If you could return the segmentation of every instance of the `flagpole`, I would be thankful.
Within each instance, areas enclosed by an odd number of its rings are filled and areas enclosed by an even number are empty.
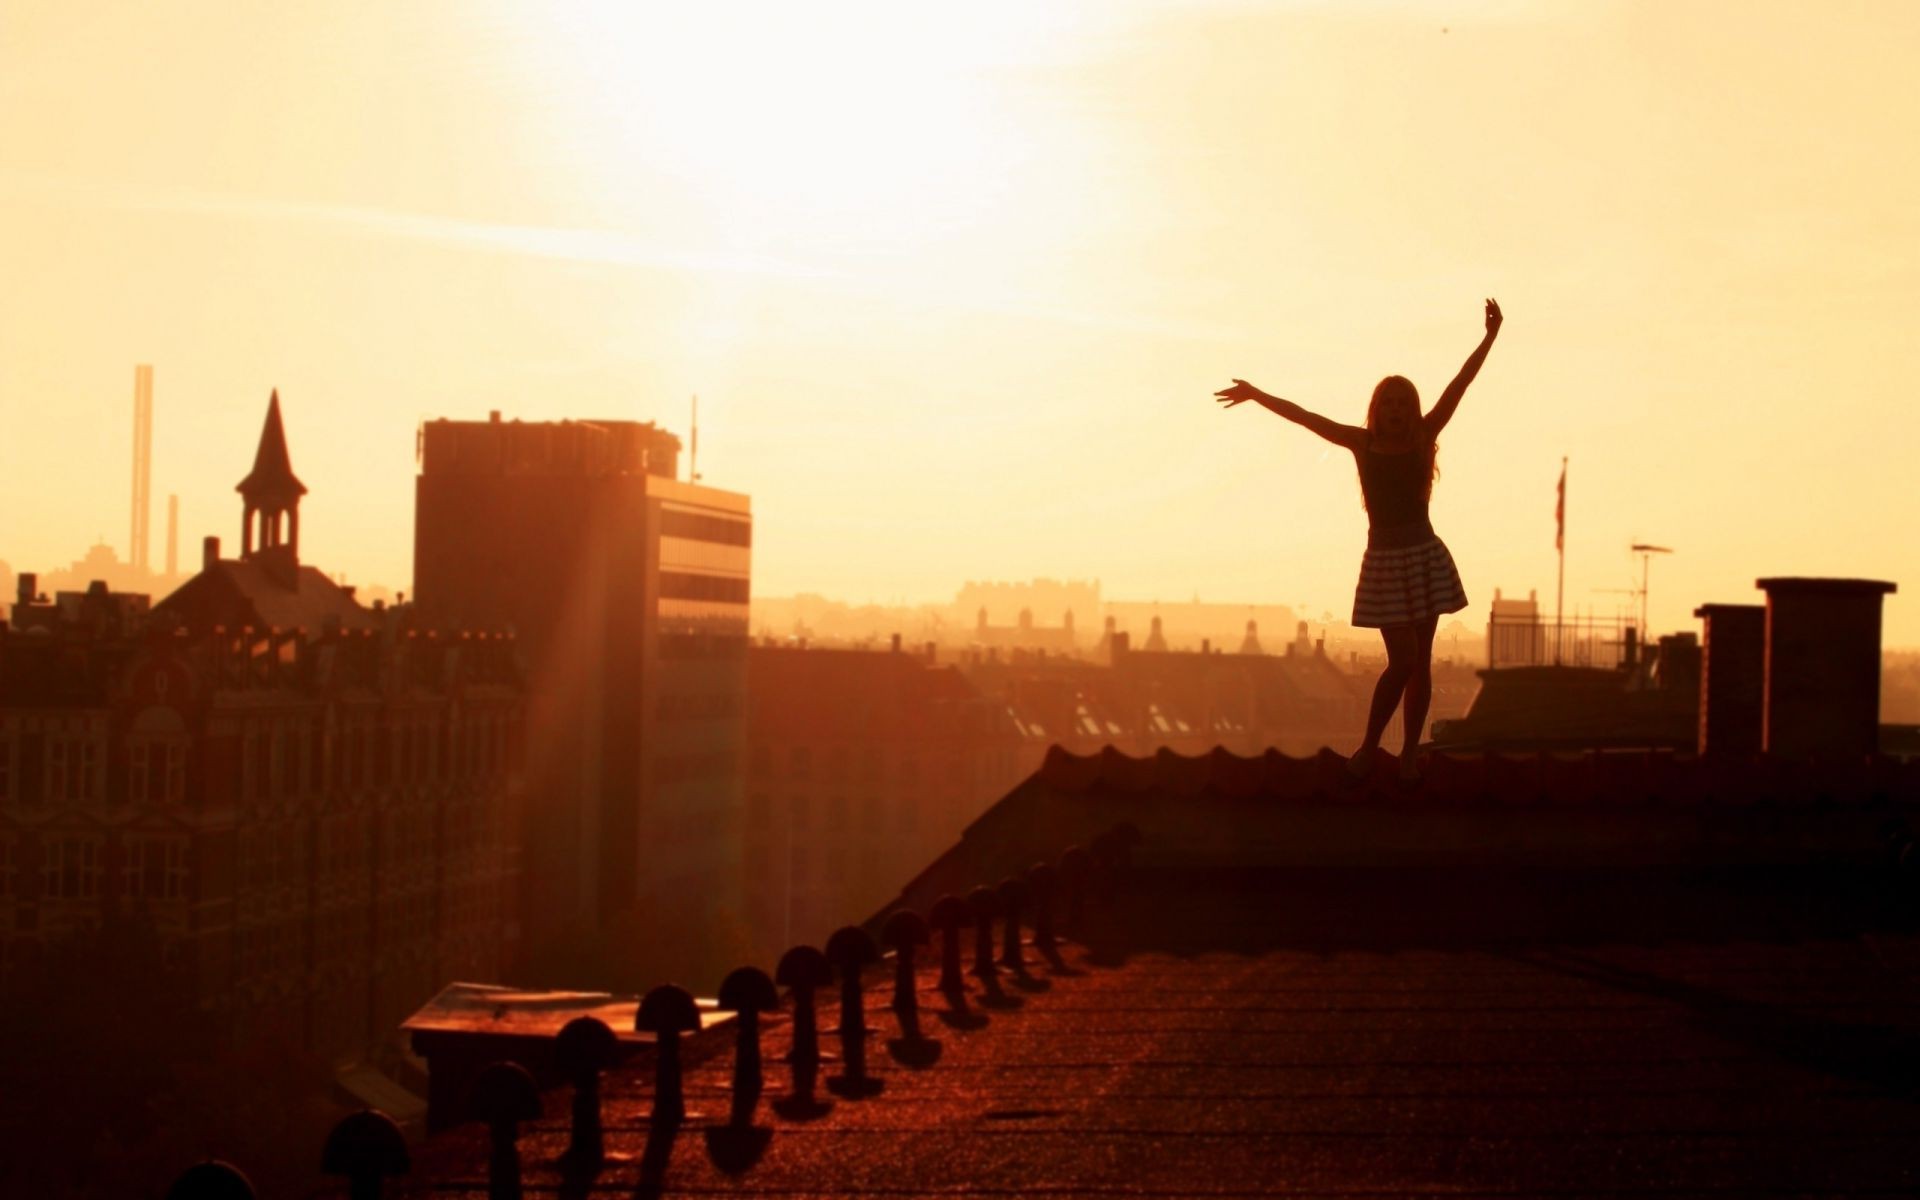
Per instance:
[[[1567,465],[1567,458],[1563,456],[1559,503],[1560,511],[1559,531],[1556,539],[1558,552],[1558,575],[1556,593],[1556,665],[1562,665],[1562,651],[1564,644],[1564,631],[1563,616],[1565,551],[1564,547],[1565,513],[1565,496]]]

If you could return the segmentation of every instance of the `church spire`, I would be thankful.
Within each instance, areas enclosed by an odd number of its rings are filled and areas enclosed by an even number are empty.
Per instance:
[[[252,470],[235,488],[251,506],[264,510],[294,507],[307,489],[292,472],[278,396],[276,388],[272,393]]]
[[[268,559],[289,570],[278,572],[291,578],[298,561],[298,505],[307,489],[292,472],[277,390],[273,390],[252,470],[235,488],[243,497],[242,557]]]

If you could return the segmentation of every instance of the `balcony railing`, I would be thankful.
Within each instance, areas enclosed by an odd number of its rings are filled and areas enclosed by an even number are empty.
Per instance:
[[[1629,649],[1642,643],[1636,620],[1626,617],[1577,617],[1548,622],[1537,616],[1512,616],[1495,614],[1488,619],[1488,666],[1492,669],[1557,665],[1579,667],[1615,668],[1628,660]]]

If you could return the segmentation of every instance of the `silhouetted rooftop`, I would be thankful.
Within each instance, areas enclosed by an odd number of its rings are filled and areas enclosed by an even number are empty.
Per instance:
[[[984,1192],[1151,1196],[1495,1194],[1530,1195],[1863,1194],[1910,1185],[1920,1114],[1912,1102],[1916,1018],[1910,976],[1920,962],[1912,936],[1814,929],[1776,901],[1715,939],[1646,940],[1640,934],[1508,944],[1296,944],[1283,902],[1307,899],[1306,890],[1216,889],[1214,918],[1237,926],[1236,940],[1268,943],[1258,952],[1157,947],[1112,968],[1089,967],[1070,950],[1070,976],[1038,969],[1040,991],[1013,990],[1019,1009],[974,1010],[977,1029],[926,1020],[941,1049],[934,1064],[910,1068],[875,1049],[883,1091],[800,1123],[761,1110],[761,1135],[726,1130],[728,1056],[718,1047],[688,1078],[687,1105],[704,1116],[670,1136],[647,1126],[651,1076],[644,1064],[614,1072],[603,1086],[610,1152],[628,1156],[591,1178],[592,1194],[923,1195]],[[480,1193],[486,1185],[483,1131],[468,1125],[420,1154],[417,1194]],[[569,1104],[559,1091],[521,1142],[530,1193],[560,1186]],[[784,1018],[767,1033],[771,1097],[783,1094]],[[1420,902],[1412,886],[1377,897],[1374,909]],[[869,1019],[893,1034],[878,986],[867,999]],[[1725,904],[1739,895],[1705,888],[1691,899]],[[940,1011],[930,970],[920,976],[925,1002]]]
[[[1055,756],[906,891],[903,903],[925,914],[932,897],[999,880],[1122,817],[1145,834],[1113,882],[1114,915],[1088,924],[1099,961],[1077,947],[1008,981],[1003,1005],[974,994],[963,1015],[935,990],[933,949],[920,958],[921,1023],[938,1049],[895,1041],[888,966],[868,970],[866,1006],[878,1092],[800,1119],[759,1109],[759,1129],[728,1128],[731,1030],[701,1034],[690,1056],[685,1126],[648,1125],[652,1070],[644,1054],[603,1082],[610,1162],[595,1174],[561,1175],[569,1096],[556,1091],[520,1142],[528,1191],[610,1195],[734,1192],[747,1194],[1368,1195],[1867,1194],[1913,1187],[1919,1130],[1920,1008],[1913,1000],[1920,954],[1911,893],[1895,889],[1883,828],[1909,819],[1920,793],[1910,768],[1879,762],[1848,771],[1702,763],[1643,756],[1437,762],[1427,791],[1339,787],[1337,758]],[[472,1124],[433,1141],[418,1154],[409,1194],[482,1194],[488,1157],[481,1128]],[[789,1023],[785,1012],[765,1018],[769,1100],[785,1096]],[[1568,813],[1626,827],[1594,848],[1562,846]],[[1277,842],[1258,813],[1313,815]],[[839,1025],[830,989],[821,991],[823,1030]],[[1359,830],[1371,830],[1381,852],[1364,856]]]
[[[951,719],[954,705],[983,704],[981,696],[953,666],[937,666],[910,652],[755,646],[748,653],[749,697],[757,718],[781,738],[814,739],[862,737],[910,731],[959,733],[964,727]]]
[[[376,629],[380,619],[315,567],[298,566],[292,576],[295,586],[285,586],[264,563],[251,560],[217,560],[165,599],[154,611],[177,615],[188,628],[199,629],[213,626],[288,629],[303,629],[315,636],[335,621],[343,629]]]

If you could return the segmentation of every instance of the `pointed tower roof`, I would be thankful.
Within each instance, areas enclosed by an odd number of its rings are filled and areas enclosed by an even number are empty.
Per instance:
[[[292,506],[307,490],[292,471],[276,388],[272,394],[252,470],[235,488],[249,503],[261,508],[280,508]]]
[[[1240,654],[1263,654],[1264,652],[1259,639],[1257,629],[1257,620],[1249,619],[1246,624],[1246,633],[1239,650]]]

